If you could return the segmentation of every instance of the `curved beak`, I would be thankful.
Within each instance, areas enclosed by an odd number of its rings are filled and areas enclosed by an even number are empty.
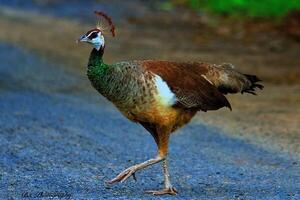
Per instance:
[[[86,35],[82,35],[79,39],[76,40],[76,43],[81,42],[86,42],[87,40],[87,39]]]

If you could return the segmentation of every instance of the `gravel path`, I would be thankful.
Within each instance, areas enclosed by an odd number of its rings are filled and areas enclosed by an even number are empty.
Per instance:
[[[6,44],[0,44],[0,148],[0,199],[43,199],[50,199],[54,197],[58,199],[102,199],[106,198],[121,199],[158,199],[150,195],[144,195],[143,191],[147,189],[154,189],[162,187],[163,180],[161,166],[157,165],[137,173],[137,183],[131,178],[126,183],[110,186],[105,184],[105,180],[109,179],[125,168],[135,163],[143,161],[155,155],[156,151],[154,142],[151,136],[139,126],[130,122],[122,116],[107,102],[92,90],[71,92],[79,84],[87,84],[86,80],[82,80],[79,76],[65,72],[58,65],[50,63],[34,54]],[[299,172],[299,161],[281,153],[267,151],[244,141],[230,138],[212,127],[192,123],[171,137],[170,149],[170,167],[173,184],[179,191],[179,195],[172,197],[166,196],[161,199],[296,199],[300,199]]]

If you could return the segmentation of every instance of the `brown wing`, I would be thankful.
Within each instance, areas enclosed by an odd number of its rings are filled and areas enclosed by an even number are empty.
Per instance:
[[[201,110],[205,111],[210,110],[216,110],[223,107],[227,107],[231,109],[230,104],[224,95],[213,85],[207,80],[202,76],[207,72],[208,68],[208,64],[202,63],[182,63],[163,61],[142,61],[141,63],[145,70],[151,71],[153,73],[158,75],[165,81],[166,81],[172,92],[174,92],[178,100],[177,105],[185,108]]]

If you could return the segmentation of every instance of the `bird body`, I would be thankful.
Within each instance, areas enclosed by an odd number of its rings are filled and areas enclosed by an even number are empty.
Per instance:
[[[168,143],[171,133],[188,123],[198,111],[204,111],[215,110],[225,107],[232,108],[225,95],[229,93],[248,93],[255,94],[255,88],[261,89],[264,87],[256,82],[261,81],[254,75],[249,75],[240,73],[234,69],[233,65],[227,63],[218,65],[201,62],[178,62],[149,60],[127,61],[111,64],[107,64],[103,62],[104,46],[104,38],[100,29],[95,28],[89,31],[79,39],[79,40],[93,44],[95,48],[91,52],[87,68],[87,75],[92,84],[95,89],[110,101],[130,120],[140,124],[151,133],[158,147],[158,153],[157,157],[131,167],[123,171],[115,178],[110,181],[110,183],[123,182],[137,171],[156,163],[163,161],[165,180],[165,189],[161,191],[151,191],[152,194],[176,194],[177,192],[172,186],[170,182],[166,159],[168,152]],[[109,17],[102,13],[95,13],[101,16]]]
[[[103,63],[102,54],[95,49],[91,53],[87,71],[88,76],[94,88],[110,101],[129,119],[135,122],[141,122],[165,124],[171,123],[175,127],[179,127],[177,118],[184,112],[194,113],[200,110],[205,111],[218,109],[222,107],[231,107],[227,99],[223,94],[231,93],[244,92],[250,89],[254,83],[244,75],[234,70],[230,64],[216,65],[200,62],[182,62],[182,63],[166,61],[143,60],[137,61],[126,61],[117,63],[110,65]]]

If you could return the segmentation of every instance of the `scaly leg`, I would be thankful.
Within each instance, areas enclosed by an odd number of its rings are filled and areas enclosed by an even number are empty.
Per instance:
[[[135,172],[157,163],[163,161],[163,168],[165,180],[165,189],[164,189],[160,191],[149,191],[146,193],[150,193],[156,195],[170,194],[173,195],[177,193],[176,189],[172,187],[171,183],[170,182],[170,177],[168,169],[167,163],[165,160],[167,156],[168,150],[168,142],[169,138],[172,128],[164,126],[158,126],[154,127],[150,124],[143,123],[142,125],[152,134],[158,147],[158,155],[155,159],[150,159],[144,162],[130,167],[123,171],[116,177],[108,182],[108,183],[112,184],[118,182],[123,182],[129,178],[132,174],[134,176]]]
[[[140,170],[157,163],[160,162],[165,159],[165,157],[160,155],[153,159],[150,159],[142,163],[138,164],[135,165],[128,168],[123,171],[117,176],[113,179],[107,182],[110,184],[116,183],[117,182],[121,182],[121,183],[128,179],[131,175],[134,175],[134,173]]]
[[[145,191],[145,193],[149,194],[158,195],[162,195],[166,194],[175,195],[177,194],[177,190],[173,187],[170,181],[170,176],[168,168],[167,159],[163,160],[163,165],[162,163],[164,175],[164,182],[165,188],[161,190],[153,190]]]

